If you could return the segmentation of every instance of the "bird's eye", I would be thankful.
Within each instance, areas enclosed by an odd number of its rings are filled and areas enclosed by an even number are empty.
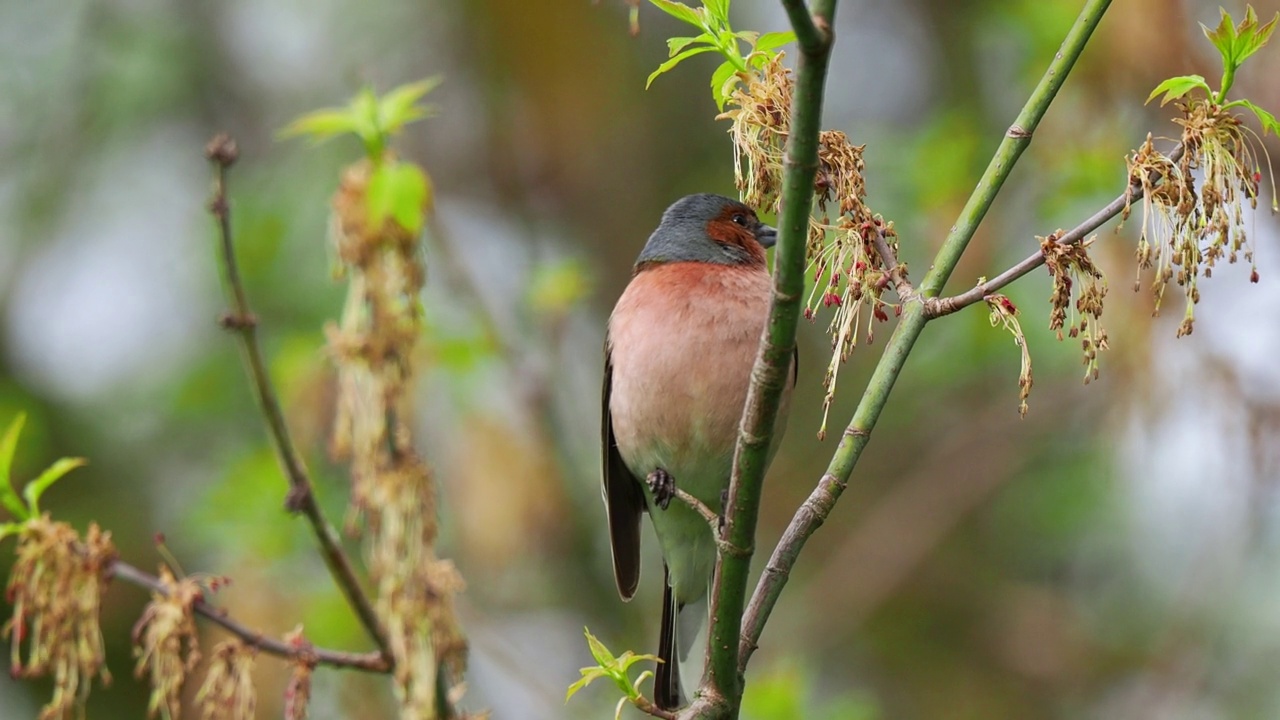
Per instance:
[[[746,216],[740,213],[732,216],[732,222],[738,225],[743,226],[747,226],[747,221]]]

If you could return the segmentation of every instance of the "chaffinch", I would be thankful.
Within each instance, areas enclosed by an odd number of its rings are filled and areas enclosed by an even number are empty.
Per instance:
[[[624,601],[633,598],[640,578],[640,513],[648,511],[661,547],[665,568],[664,601],[655,684],[655,703],[669,710],[684,704],[678,660],[686,657],[706,617],[705,602],[715,563],[716,545],[707,521],[684,502],[671,502],[676,484],[719,514],[729,481],[737,436],[754,362],[770,305],[771,283],[764,250],[776,242],[776,229],[763,224],[752,209],[728,197],[699,193],[682,198],[668,208],[635,263],[633,277],[612,312],[607,330],[603,392],[603,486],[616,584]],[[776,425],[771,457],[785,425],[785,403]]]

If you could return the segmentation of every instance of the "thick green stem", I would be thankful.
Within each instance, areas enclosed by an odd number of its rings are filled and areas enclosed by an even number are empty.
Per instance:
[[[923,297],[917,296],[904,303],[905,311],[874,371],[851,422],[841,439],[826,473],[805,503],[798,509],[775,550],[758,583],[746,612],[738,655],[740,672],[744,670],[803,545],[824,521],[845,488],[905,362],[928,319]],[[1014,164],[1030,141],[1031,135],[1110,3],[1110,0],[1088,0],[1057,54],[1004,139],[938,253],[920,289],[923,296],[935,296],[945,284]]]
[[[1234,82],[1235,67],[1228,61],[1225,65],[1219,91],[1216,96],[1215,101],[1218,105],[1224,103],[1228,92],[1231,88]]]
[[[802,0],[784,0],[783,4],[797,29],[801,52],[797,67],[791,130],[785,152],[781,215],[774,271],[774,290],[768,321],[760,343],[738,437],[721,533],[721,550],[713,579],[707,670],[700,690],[704,700],[690,709],[693,717],[736,717],[741,695],[738,647],[763,479],[781,398],[790,373],[804,285],[805,247],[818,158],[818,139],[825,80],[832,39],[830,30],[835,10],[835,0],[817,0],[812,17]]]
[[[931,297],[939,294],[1016,162],[1031,141],[1035,129],[1072,68],[1095,28],[1110,5],[1111,0],[1088,0],[1055,56],[1013,124],[1006,133],[978,184],[946,238],[920,288],[924,296]]]

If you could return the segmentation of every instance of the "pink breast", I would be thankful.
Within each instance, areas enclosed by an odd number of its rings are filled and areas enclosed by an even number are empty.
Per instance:
[[[663,461],[671,472],[716,458],[723,464],[730,460],[755,355],[768,310],[771,282],[765,270],[694,263],[675,263],[651,267],[637,274],[621,297],[610,320],[609,331],[613,369],[611,404],[614,431],[623,460],[641,477],[653,468],[639,466]]]

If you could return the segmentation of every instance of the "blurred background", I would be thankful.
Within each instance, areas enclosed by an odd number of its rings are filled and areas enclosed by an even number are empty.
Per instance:
[[[731,144],[705,85],[715,61],[701,55],[643,89],[680,26],[646,4],[633,39],[622,0],[431,0],[357,3],[350,0],[0,0],[0,424],[20,410],[30,414],[15,473],[25,479],[62,454],[92,462],[46,495],[47,508],[81,528],[94,520],[111,530],[124,558],[150,570],[160,561],[151,539],[161,531],[186,570],[234,577],[216,601],[245,623],[277,636],[302,623],[315,643],[354,650],[369,647],[317,558],[305,523],[281,511],[285,489],[232,339],[217,328],[221,299],[202,145],[215,130],[233,133],[242,151],[230,181],[236,240],[274,376],[332,519],[345,513],[344,473],[325,459],[333,381],[321,329],[341,308],[324,229],[339,170],[361,154],[355,140],[317,146],[275,140],[276,130],[306,110],[343,103],[365,82],[382,90],[439,72],[438,118],[408,128],[398,148],[429,169],[438,192],[438,220],[429,242],[418,435],[443,489],[444,552],[469,581],[458,610],[472,644],[469,708],[491,708],[496,719],[610,718],[615,691],[598,683],[564,706],[564,691],[588,662],[583,625],[614,649],[655,650],[661,573],[651,541],[638,599],[624,606],[613,587],[598,480],[602,327],[639,250],[667,203],[690,191],[732,192]],[[1017,416],[1018,348],[975,307],[929,327],[918,344],[844,498],[803,554],[749,670],[746,718],[1268,718],[1280,716],[1280,516],[1276,482],[1280,465],[1280,251],[1273,217],[1249,217],[1262,281],[1250,286],[1247,267],[1222,268],[1205,284],[1194,335],[1174,341],[1181,305],[1175,290],[1155,320],[1148,292],[1132,293],[1137,216],[1120,232],[1106,225],[1093,253],[1111,281],[1101,379],[1085,388],[1078,346],[1047,331],[1049,279],[1042,270],[1012,286],[1036,368],[1028,418]],[[840,5],[824,124],[866,144],[868,204],[897,223],[904,258],[919,278],[1004,132],[1082,5],[1081,0],[847,0]],[[1036,248],[1035,235],[1074,225],[1124,188],[1124,155],[1151,133],[1174,136],[1170,110],[1141,102],[1168,75],[1221,72],[1196,23],[1216,24],[1218,0],[1127,0],[1114,4],[954,276],[951,292],[993,275]],[[801,327],[801,376],[787,437],[767,483],[756,567],[821,474],[835,442],[816,440],[828,344],[821,321]],[[147,594],[116,582],[102,609],[113,686],[92,691],[90,718],[143,718],[147,690],[133,678],[129,634]],[[390,717],[386,679],[321,669],[311,710],[317,719]],[[1268,47],[1245,66],[1233,94],[1280,111],[1280,47]],[[889,327],[844,369],[831,436],[847,422]],[[49,683],[0,682],[4,718],[35,717]],[[259,659],[259,717],[279,717],[285,670],[265,655]],[[732,14],[739,29],[785,29],[777,3],[738,1]],[[1278,0],[1257,1],[1264,19],[1280,8]],[[206,649],[222,637],[206,627]]]

